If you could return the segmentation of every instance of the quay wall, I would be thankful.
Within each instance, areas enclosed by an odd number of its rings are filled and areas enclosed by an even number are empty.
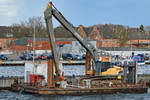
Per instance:
[[[4,78],[0,78],[0,90],[4,90],[3,89],[7,90],[8,88],[8,90],[11,89],[11,85],[15,82],[13,81],[17,81],[19,83],[23,83],[24,81],[24,77],[6,77]]]

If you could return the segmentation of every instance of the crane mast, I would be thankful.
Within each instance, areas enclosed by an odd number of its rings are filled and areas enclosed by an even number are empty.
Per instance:
[[[52,49],[52,53],[54,57],[55,67],[56,74],[60,74],[58,73],[59,71],[59,59],[57,54],[58,54],[56,47],[55,39],[54,34],[53,26],[52,21],[52,16],[54,16],[62,25],[64,27],[75,37],[73,38],[76,38],[81,45],[89,52],[96,66],[97,69],[97,66],[100,66],[100,60],[99,60],[100,58],[98,57],[102,56],[106,56],[107,54],[107,53],[101,50],[98,53],[97,48],[94,47],[91,43],[87,41],[79,35],[79,34],[71,23],[69,23],[69,22],[53,5],[51,1],[48,6],[44,12],[47,29],[47,33],[48,32],[51,45]]]

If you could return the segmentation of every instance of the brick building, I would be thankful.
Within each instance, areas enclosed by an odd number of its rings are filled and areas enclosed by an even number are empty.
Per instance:
[[[15,41],[14,42],[14,43],[11,48],[11,49],[14,53],[18,55],[24,52],[25,51],[30,50],[28,51],[33,51],[33,46],[35,49],[36,50],[47,50],[47,51],[51,49],[50,46],[50,44],[48,38],[40,38],[36,39],[35,43],[35,47],[33,43],[33,38],[22,38],[20,39],[19,39]],[[57,39],[56,42],[57,45],[72,44],[72,41],[68,40],[65,39],[65,40],[60,39],[62,40]]]
[[[85,27],[82,25],[81,25],[78,27],[76,27],[77,30],[82,37],[87,40],[92,41],[96,41],[96,47],[99,48],[108,48],[112,47],[114,48],[121,47],[125,47],[134,48],[141,47],[148,48],[150,43],[150,34],[148,33],[143,33],[137,28],[131,28],[128,30],[127,28],[128,39],[126,43],[122,45],[120,45],[120,44],[119,34],[114,30],[118,27],[124,28],[120,25],[110,25],[106,24],[104,25],[96,25],[89,27]],[[62,38],[58,38],[56,39],[56,43],[57,45],[72,44],[72,41],[74,41],[70,32],[65,30],[62,26],[58,27],[54,30],[56,38],[57,36],[64,37]],[[32,51],[33,49],[33,39],[31,38],[22,38],[22,41],[21,39],[14,42],[14,43],[12,46],[12,50],[15,52],[22,52],[27,49]],[[49,38],[39,38],[41,39],[36,39],[35,45],[35,49],[38,50],[49,50],[51,49],[50,46],[48,39]]]
[[[115,30],[117,26],[113,25],[115,26],[107,25],[108,24],[104,25],[96,25],[89,27],[83,27],[81,24],[77,29],[81,31],[78,31],[81,35],[82,36],[85,38],[90,38],[92,40],[96,40],[97,42],[97,46],[98,48],[103,47],[129,47],[136,48],[141,47],[148,48],[150,43],[150,33],[145,33],[141,32],[138,28],[130,28],[130,30],[127,30],[128,39],[127,42],[122,45],[120,44],[119,33],[115,32],[114,33],[114,28]],[[119,26],[119,27],[123,27],[121,26]]]
[[[0,38],[0,51],[9,50],[11,47],[14,41],[15,40],[17,39],[11,38]]]

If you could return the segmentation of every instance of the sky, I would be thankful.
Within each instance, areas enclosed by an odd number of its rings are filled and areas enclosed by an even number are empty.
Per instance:
[[[142,24],[145,26],[150,26],[150,15],[149,11],[150,7],[150,0],[51,0],[56,7],[68,20],[70,22],[74,25],[77,26],[79,25],[90,26],[98,24],[115,24],[126,25],[130,27],[138,27]],[[40,16],[44,19],[43,15],[44,16],[43,12],[46,6],[50,0],[0,0],[0,26],[4,25],[9,26],[7,25],[11,25],[14,23],[19,23],[22,21],[26,21],[30,17],[36,16]],[[54,26],[58,26],[59,24],[55,19],[54,22]]]

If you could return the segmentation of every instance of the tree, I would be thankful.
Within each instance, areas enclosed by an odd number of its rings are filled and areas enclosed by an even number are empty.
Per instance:
[[[145,33],[145,30],[143,25],[141,23],[140,27],[139,27],[141,32]]]
[[[12,44],[13,44],[13,40],[7,40],[6,43],[7,47],[10,48],[11,48]]]
[[[12,24],[10,28],[11,28],[11,32],[13,35],[13,37],[18,38],[23,37],[24,36],[24,32],[22,32],[22,29],[20,25],[18,24]]]
[[[62,26],[61,25],[59,26],[54,29],[55,37],[58,38],[73,38],[72,34],[66,29]]]
[[[34,31],[34,26],[36,30],[36,36],[39,37],[44,37],[46,34],[46,30],[45,32],[46,29],[43,23],[43,21],[42,17],[31,17],[33,18],[29,18],[27,22],[25,22],[26,26],[29,30],[29,34],[32,35],[33,35]]]
[[[19,38],[22,37],[27,36],[25,37],[29,36],[33,36],[34,30],[34,26],[35,28],[36,37],[45,37],[47,33],[46,34],[46,29],[44,23],[43,25],[43,21],[42,17],[32,17],[30,18],[26,21],[22,21],[21,23],[17,24],[15,24],[11,25],[11,29],[14,36],[15,37]]]
[[[122,46],[128,41],[128,31],[126,29],[122,28],[117,28],[116,31],[118,33],[118,37],[119,41],[118,41],[121,47]]]

